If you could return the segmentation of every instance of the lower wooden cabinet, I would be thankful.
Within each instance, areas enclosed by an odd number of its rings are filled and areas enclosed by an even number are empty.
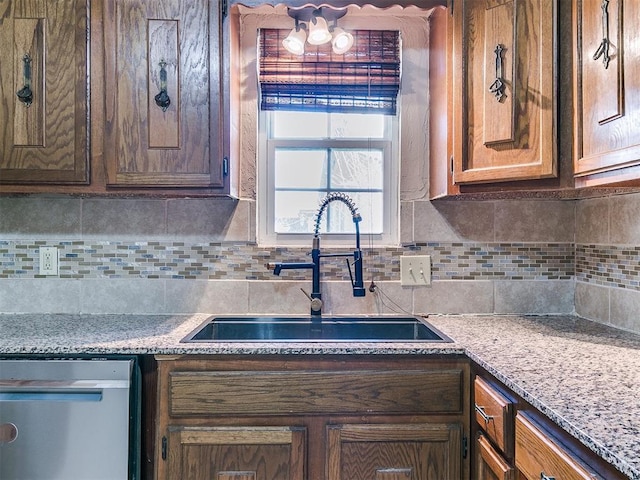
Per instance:
[[[517,480],[517,471],[512,465],[514,454],[514,417],[515,403],[503,390],[498,388],[496,384],[480,376],[475,376],[473,384],[474,420],[476,429],[478,430],[474,447],[475,457],[475,480]]]
[[[594,480],[602,478],[598,476],[579,463],[570,453],[555,441],[523,414],[517,413],[516,418],[515,436],[516,440],[516,465],[524,479],[530,480],[547,479],[555,478],[565,480]]]
[[[281,480],[304,480],[305,462],[305,442],[306,432],[304,427],[174,427],[169,429],[168,442],[165,446],[167,452],[167,478],[179,479],[254,480],[258,479]]]
[[[471,479],[478,480],[621,480],[628,477],[567,432],[504,384],[485,370],[472,364],[474,376],[472,395],[475,410],[471,430],[475,440],[472,446],[474,460]]]
[[[334,425],[328,426],[327,471],[327,480],[405,480],[461,478],[461,460],[460,451],[462,428],[461,424],[366,424]]]
[[[492,446],[485,436],[479,435],[476,441],[476,449],[477,461],[476,465],[477,471],[476,480],[517,480],[517,472]]]
[[[465,445],[469,432],[469,362],[466,358],[423,359],[412,356],[325,356],[185,356],[157,356],[157,406],[155,446],[155,479],[160,480],[448,480],[469,479],[470,470]]]

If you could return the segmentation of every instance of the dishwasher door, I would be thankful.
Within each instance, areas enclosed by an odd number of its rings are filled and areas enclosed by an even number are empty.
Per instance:
[[[0,360],[0,480],[129,480],[130,394],[133,360]]]

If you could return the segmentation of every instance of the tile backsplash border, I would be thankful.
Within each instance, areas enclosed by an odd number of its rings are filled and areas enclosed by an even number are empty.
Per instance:
[[[19,278],[41,278],[38,262],[40,246],[56,246],[59,251],[59,275],[60,279],[126,278],[205,280],[306,280],[309,276],[307,271],[284,270],[277,278],[265,265],[270,262],[296,262],[309,260],[310,249],[288,247],[264,248],[248,242],[192,243],[169,241],[51,241],[30,240],[0,240],[0,279]],[[380,281],[399,281],[400,256],[418,254],[431,256],[433,281],[457,280],[573,280],[575,269],[574,244],[557,243],[425,242],[412,244],[408,247],[364,248],[365,276]],[[342,258],[323,259],[322,273],[325,280],[348,281],[349,275]],[[337,252],[348,252],[348,249],[331,249]]]

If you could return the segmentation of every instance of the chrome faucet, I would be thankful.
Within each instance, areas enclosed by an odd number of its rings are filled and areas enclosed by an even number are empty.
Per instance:
[[[307,294],[311,302],[311,316],[320,316],[322,312],[322,297],[320,283],[320,258],[330,257],[352,257],[354,263],[350,263],[348,258],[346,260],[352,286],[354,297],[365,297],[365,292],[363,274],[363,267],[362,252],[360,246],[360,240],[359,223],[362,219],[349,195],[339,192],[334,192],[327,195],[321,202],[315,220],[314,235],[312,245],[311,262],[293,262],[268,264],[268,268],[273,268],[273,274],[280,275],[282,269],[312,269],[312,289],[311,294]],[[335,201],[342,201],[350,210],[355,227],[356,244],[353,253],[321,253],[320,246],[319,232],[322,216],[329,203]],[[354,268],[352,273],[352,264]]]

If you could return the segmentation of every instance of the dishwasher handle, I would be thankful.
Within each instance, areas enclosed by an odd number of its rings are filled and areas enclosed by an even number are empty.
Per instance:
[[[120,380],[87,380],[63,381],[18,380],[0,380],[0,402],[42,401],[73,402],[98,402],[102,400],[104,390],[129,388],[129,382]]]

